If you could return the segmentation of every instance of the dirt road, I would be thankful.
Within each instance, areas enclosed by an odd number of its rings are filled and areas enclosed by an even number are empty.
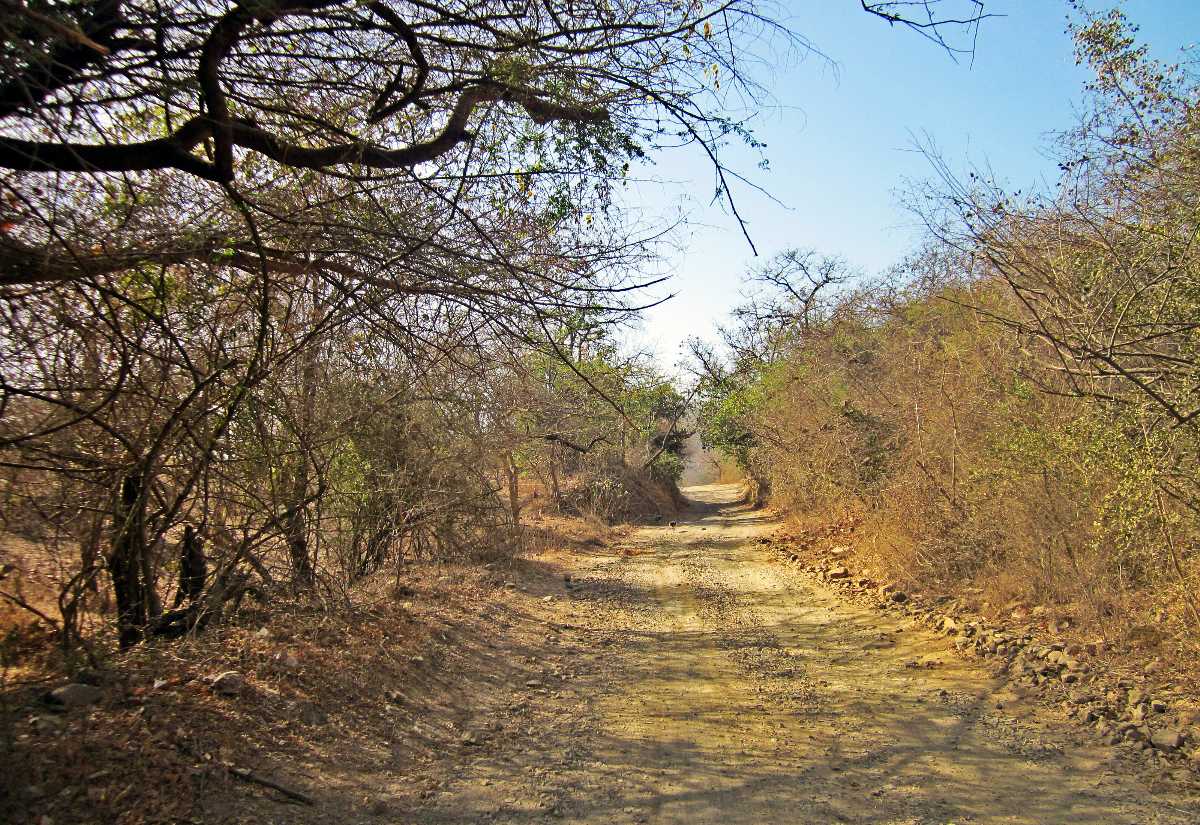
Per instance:
[[[944,640],[895,619],[846,605],[750,540],[774,526],[769,517],[737,504],[733,487],[709,486],[686,491],[697,502],[681,525],[640,528],[623,547],[546,561],[540,585],[522,584],[546,637],[527,652],[530,677],[496,692],[497,704],[475,709],[465,728],[461,752],[446,757],[458,773],[424,791],[414,818],[423,823],[525,822],[638,823],[1194,823],[1200,821],[1200,804],[1183,790],[1151,789],[1122,769],[1108,748],[1086,745],[1055,711],[1023,703],[977,666],[956,658]]]

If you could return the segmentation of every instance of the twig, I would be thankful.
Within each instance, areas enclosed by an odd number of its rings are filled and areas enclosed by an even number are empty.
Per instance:
[[[30,9],[16,0],[4,0],[0,6],[25,18],[44,30],[68,42],[84,46],[95,51],[101,55],[107,55],[111,53],[109,48],[94,41],[77,27],[66,24],[49,16]]]
[[[311,797],[266,778],[259,776],[249,769],[229,765],[228,772],[234,777],[250,783],[257,784],[274,790],[295,801],[311,806],[315,806],[315,802]]]
[[[315,806],[315,801],[305,794],[258,775],[248,768],[239,767],[223,762],[215,762],[233,777],[249,783],[260,785],[276,791],[290,799],[311,806]],[[194,759],[207,762],[207,757],[202,756],[186,742],[176,740],[174,744],[177,749]]]
[[[33,606],[17,595],[4,591],[0,591],[0,597],[8,600],[19,607],[33,614],[47,624],[53,629],[57,631],[60,627],[59,623],[42,611]]]

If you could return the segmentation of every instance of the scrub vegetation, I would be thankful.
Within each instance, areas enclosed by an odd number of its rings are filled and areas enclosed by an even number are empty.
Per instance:
[[[1200,283],[1197,82],[1190,66],[1164,66],[1148,58],[1126,18],[1116,13],[1079,15],[1074,31],[1078,59],[1095,71],[1082,121],[1056,144],[1062,180],[1049,196],[1007,192],[980,173],[960,180],[932,153],[942,179],[911,197],[929,229],[927,244],[883,277],[865,278],[841,261],[799,249],[783,253],[750,274],[757,291],[724,332],[727,353],[694,344],[703,397],[698,418],[705,441],[736,457],[759,491],[803,521],[838,521],[854,528],[854,545],[870,564],[897,580],[980,597],[993,614],[1023,613],[1038,605],[1110,643],[1147,646],[1180,667],[1194,669],[1200,631],[1200,360]]]
[[[1077,56],[1095,72],[1080,125],[1057,142],[1061,180],[1050,194],[1009,192],[982,173],[962,178],[930,151],[936,180],[910,197],[928,229],[922,246],[887,274],[868,276],[818,250],[787,249],[747,273],[752,292],[714,346],[697,341],[678,375],[638,348],[634,334],[679,234],[639,207],[636,191],[665,151],[689,150],[708,162],[714,196],[744,233],[729,149],[767,161],[750,125],[771,95],[756,82],[775,62],[820,55],[766,0],[4,0],[0,20],[0,821],[54,822],[617,822],[870,821],[1195,821],[1200,715],[1195,680],[1200,650],[1200,82],[1190,67],[1153,62],[1122,14],[1075,10]],[[989,12],[981,0],[861,0],[852,6],[953,56],[968,53]],[[1147,792],[1115,754],[1077,741],[1058,709],[1005,710],[1037,696],[1065,702],[1159,786]],[[976,609],[1032,624],[988,631],[1003,665],[965,664],[919,622],[986,649]],[[1137,674],[1104,672],[1134,645]],[[1095,639],[1040,643],[1040,630]],[[871,611],[844,603],[860,589]]]

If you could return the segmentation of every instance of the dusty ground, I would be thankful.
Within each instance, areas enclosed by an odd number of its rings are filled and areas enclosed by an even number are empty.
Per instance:
[[[179,687],[114,686],[100,705],[50,720],[33,705],[15,708],[5,779],[15,822],[382,823],[401,825],[570,822],[583,823],[1180,823],[1200,823],[1200,797],[1188,782],[1144,783],[1108,747],[1087,743],[1058,710],[1020,699],[980,667],[956,656],[947,641],[902,619],[850,605],[752,539],[780,526],[770,514],[736,504],[737,487],[713,485],[686,491],[695,502],[678,526],[648,526],[602,541],[581,536],[523,560],[414,573],[414,588],[343,625],[329,622],[229,629],[226,638],[196,642],[223,653],[220,662],[195,662],[196,651],[177,651],[184,678]],[[296,804],[217,767],[223,759],[312,797],[312,806]],[[201,674],[238,665],[251,685],[239,698],[212,695]],[[130,800],[151,785],[178,799],[176,809]],[[148,774],[132,792],[119,763],[133,759]],[[297,650],[298,666],[280,669],[276,651]],[[141,755],[114,741],[112,730],[127,730]],[[64,766],[49,778],[47,758]],[[147,668],[164,668],[161,652]]]
[[[983,671],[954,657],[943,639],[840,602],[747,540],[773,527],[770,517],[738,505],[732,485],[687,490],[697,503],[681,525],[641,528],[622,544],[625,551],[554,557],[532,601],[549,631],[536,658],[536,673],[515,688],[515,697],[482,711],[469,723],[462,748],[445,765],[429,764],[422,792],[397,809],[411,812],[398,821],[435,823],[567,821],[571,822],[872,823],[1193,823],[1200,820],[1200,803],[1182,787],[1150,789],[1125,773],[1107,748],[1078,744],[1060,717],[1019,701]],[[914,658],[932,666],[919,669],[904,666]],[[556,564],[570,581],[548,575]]]

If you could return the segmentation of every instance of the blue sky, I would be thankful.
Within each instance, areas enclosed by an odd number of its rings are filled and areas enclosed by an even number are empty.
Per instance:
[[[815,55],[754,73],[774,98],[755,123],[755,135],[766,143],[770,172],[756,169],[757,155],[743,151],[729,152],[730,165],[767,189],[782,206],[742,185],[734,194],[762,259],[787,247],[807,247],[842,256],[869,274],[886,268],[912,249],[920,234],[897,198],[907,181],[930,178],[928,162],[913,150],[913,135],[930,138],[956,170],[984,164],[1011,187],[1025,189],[1053,184],[1054,164],[1045,153],[1052,133],[1072,126],[1088,73],[1075,65],[1072,43],[1066,32],[1067,6],[1060,0],[987,0],[987,10],[1004,16],[983,22],[974,58],[953,62],[943,51],[909,31],[892,27],[862,12],[856,0],[782,0],[783,20],[836,63],[836,70]],[[668,259],[670,302],[648,311],[635,340],[654,349],[665,367],[678,361],[681,341],[694,334],[707,338],[739,298],[745,269],[756,261],[730,214],[710,205],[713,174],[697,152],[677,151],[659,156],[653,175],[664,182],[637,187],[632,202],[662,216],[684,208],[692,224],[678,236],[679,250]],[[1156,57],[1180,60],[1180,50],[1200,38],[1200,0],[1127,0],[1122,6]],[[1113,5],[1093,0],[1093,9]]]

